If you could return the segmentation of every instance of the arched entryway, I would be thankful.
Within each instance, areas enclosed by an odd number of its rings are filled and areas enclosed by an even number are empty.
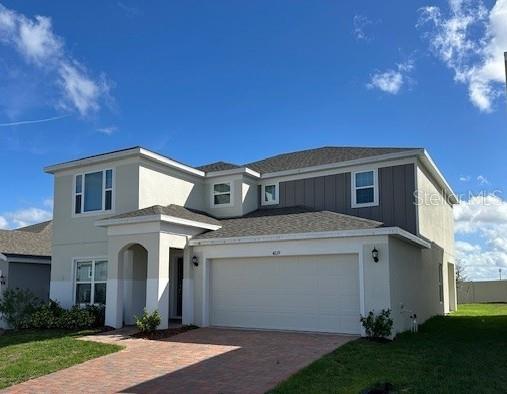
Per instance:
[[[135,324],[135,316],[141,315],[146,305],[147,276],[148,258],[148,252],[141,244],[133,244],[127,246],[120,251],[119,259],[122,263],[123,293],[123,325],[130,325]]]

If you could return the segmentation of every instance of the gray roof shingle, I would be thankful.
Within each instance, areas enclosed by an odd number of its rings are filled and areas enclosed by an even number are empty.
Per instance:
[[[402,148],[382,147],[378,148],[366,147],[323,147],[313,149],[281,154],[258,161],[246,164],[244,166],[261,173],[268,173],[281,171],[315,166],[342,162],[352,160],[368,157],[417,149],[415,148]]]
[[[239,168],[241,167],[235,164],[221,161],[220,161],[212,163],[196,167],[196,169],[206,172],[220,171],[234,169]]]
[[[398,152],[407,151],[420,148],[388,147],[339,147],[329,146],[281,154],[273,156],[257,161],[242,165],[260,173],[268,173],[336,163],[352,160]],[[205,172],[209,172],[226,170],[243,167],[235,164],[219,161],[219,162],[207,164],[196,168]]]
[[[112,219],[120,219],[154,215],[166,215],[208,224],[216,225],[220,225],[220,221],[204,213],[173,204],[166,206],[156,205],[141,209],[109,217],[107,220]]]
[[[44,231],[52,231],[52,220],[49,220],[44,222],[33,224],[28,226],[22,227],[15,229],[17,231],[25,231],[37,233],[40,233]]]
[[[41,223],[15,230],[0,230],[0,253],[8,255],[25,255],[51,257],[52,231],[52,221],[47,222]]]
[[[317,211],[302,207],[296,207],[292,208],[262,209],[253,212],[241,218],[227,219],[220,221],[222,227],[217,230],[204,233],[193,238],[196,239],[208,239],[281,234],[287,234],[311,232],[320,232],[363,229],[369,229],[383,227],[382,223],[366,219],[328,211]]]

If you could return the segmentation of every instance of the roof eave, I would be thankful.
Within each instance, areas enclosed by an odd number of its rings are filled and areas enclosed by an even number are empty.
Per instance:
[[[445,192],[449,197],[449,202],[453,204],[459,204],[459,199],[445,178],[436,165],[427,151],[423,150],[419,157],[422,162],[430,172],[433,177],[434,177]]]
[[[212,178],[224,176],[228,176],[233,175],[242,174],[250,176],[254,178],[261,178],[261,174],[247,167],[238,167],[240,168],[228,169],[229,170],[211,171],[206,173],[206,178]]]
[[[149,215],[122,218],[114,219],[102,219],[95,222],[95,226],[100,227],[105,227],[122,225],[131,224],[137,224],[153,222],[163,222],[180,225],[191,227],[200,228],[210,230],[217,230],[221,228],[221,226],[203,222],[180,218],[174,216],[159,214]]]
[[[52,174],[61,171],[75,168],[90,165],[106,162],[112,160],[116,160],[138,155],[139,156],[148,160],[177,169],[190,174],[201,177],[205,177],[205,172],[202,171],[176,161],[152,151],[141,147],[136,147],[128,149],[103,154],[81,159],[44,167],[44,172]]]
[[[428,249],[432,246],[428,242],[419,237],[408,232],[398,227],[382,227],[380,228],[330,231],[282,234],[258,235],[221,238],[204,238],[192,239],[188,242],[190,246],[210,246],[230,244],[258,243],[267,242],[285,241],[311,239],[319,239],[349,237],[355,237],[391,235],[404,240],[420,248]]]

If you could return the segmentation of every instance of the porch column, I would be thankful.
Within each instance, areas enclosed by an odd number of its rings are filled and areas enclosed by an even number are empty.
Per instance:
[[[120,329],[123,325],[123,292],[122,269],[123,266],[122,261],[124,254],[119,251],[112,242],[109,242],[108,249],[108,273],[106,291],[105,325]]]
[[[157,309],[160,314],[161,322],[157,329],[167,329],[169,320],[169,266],[170,240],[167,234],[161,233],[157,233],[155,241],[148,251],[147,283],[146,296],[146,307],[149,313]]]
[[[193,270],[194,268],[192,262],[192,248],[187,245],[184,250],[184,260],[183,264],[184,268],[183,279],[183,288],[182,311],[182,324],[187,325],[194,324],[194,289]]]

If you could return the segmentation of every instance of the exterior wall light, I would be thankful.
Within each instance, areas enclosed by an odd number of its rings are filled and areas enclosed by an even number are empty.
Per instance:
[[[195,267],[198,267],[199,263],[198,257],[197,256],[193,256],[192,258],[192,262]]]
[[[374,247],[371,253],[372,253],[372,257],[374,262],[377,263],[379,260],[379,253],[375,246]]]

